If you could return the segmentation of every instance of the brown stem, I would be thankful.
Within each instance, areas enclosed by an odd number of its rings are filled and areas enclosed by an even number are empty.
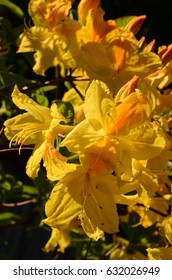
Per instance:
[[[50,81],[46,81],[42,83],[38,84],[39,83],[35,83],[29,84],[27,85],[22,88],[22,91],[26,91],[34,89],[38,89],[39,88],[48,86],[53,85],[57,85],[61,83],[63,83],[67,81],[71,83],[75,82],[75,81],[79,82],[80,81],[89,81],[89,79],[79,79],[81,78],[80,76],[76,77],[74,75],[74,77],[69,75],[69,76],[58,78],[54,79]]]
[[[1,205],[4,207],[13,207],[26,205],[31,203],[35,203],[37,201],[34,199],[29,199],[31,200],[22,201],[22,202],[8,203],[3,202]]]
[[[90,239],[87,246],[87,250],[85,254],[83,259],[85,259],[86,261],[87,258],[90,247],[91,247],[92,239]]]
[[[157,214],[164,217],[167,217],[167,215],[163,213],[158,210],[151,207],[148,208],[148,209]],[[139,203],[137,203],[136,206],[140,206],[145,207],[143,204]]]
[[[0,152],[6,152],[20,150],[33,150],[33,148],[29,147],[25,147],[21,148],[12,148],[4,149],[0,150]]]

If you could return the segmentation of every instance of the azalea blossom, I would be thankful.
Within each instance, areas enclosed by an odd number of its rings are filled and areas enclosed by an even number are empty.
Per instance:
[[[128,157],[133,157],[140,160],[149,159],[158,156],[169,143],[160,127],[156,124],[149,122],[149,118],[151,111],[148,100],[145,95],[140,92],[137,88],[122,100],[122,102],[116,104],[109,90],[104,83],[97,81],[93,81],[86,94],[85,105],[84,110],[86,119],[77,125],[67,136],[61,143],[62,146],[67,146],[69,150],[75,153],[82,153],[85,148],[91,143],[96,142],[105,137],[114,139],[115,146],[117,150],[121,155],[127,153]],[[119,99],[117,94],[116,100]]]
[[[106,163],[107,172],[115,172],[117,181],[116,183],[122,194],[115,198],[117,203],[128,204],[135,199],[149,209],[151,204],[151,200],[157,190],[159,185],[158,178],[156,171],[161,172],[166,168],[166,165],[170,143],[165,134],[157,123],[148,121],[151,115],[150,106],[147,97],[137,89],[138,78],[135,77],[123,87],[114,98],[105,84],[99,81],[93,81],[86,94],[85,105],[85,119],[72,130],[61,143],[61,146],[66,146],[70,151],[86,156],[87,148],[92,145],[97,146],[104,141],[105,145],[104,148],[108,155],[109,147],[107,143],[111,142],[111,157],[114,156],[113,167],[112,171]],[[131,197],[126,196],[130,191],[134,191],[135,196]],[[158,170],[155,162],[162,162]]]
[[[34,23],[34,26],[26,27],[24,31],[19,37],[18,41],[19,47],[18,52],[34,52],[35,64],[33,69],[37,74],[41,75],[45,75],[45,72],[49,67],[54,66],[61,65],[62,69],[67,68],[75,68],[76,64],[71,54],[70,49],[78,49],[74,39],[76,31],[80,26],[78,22],[73,20],[70,20],[68,16],[70,9],[71,9],[72,1],[63,0],[59,1],[55,0],[54,1],[42,0],[31,0],[29,3],[28,10],[31,17]]]
[[[74,219],[79,219],[83,228],[87,235],[96,240],[102,236],[103,232],[113,233],[118,231],[119,221],[117,210],[116,203],[129,204],[134,204],[137,200],[137,196],[130,196],[125,195],[125,192],[129,192],[137,188],[137,183],[124,184],[119,187],[118,178],[113,175],[116,164],[116,154],[112,143],[104,139],[103,141],[96,144],[91,145],[86,149],[84,154],[80,156],[80,164],[75,166],[75,170],[66,174],[57,184],[53,189],[45,208],[47,218],[43,221],[53,228],[57,228],[60,230],[66,230]]]
[[[20,149],[22,145],[29,145],[33,144],[34,148],[32,154],[27,163],[26,170],[27,175],[34,179],[37,176],[40,166],[41,159],[43,159],[47,172],[48,179],[51,179],[55,167],[56,173],[56,178],[60,178],[64,174],[66,170],[70,170],[70,166],[66,163],[68,159],[61,155],[58,150],[54,146],[54,142],[58,134],[68,133],[72,128],[71,126],[65,125],[60,124],[61,121],[66,122],[66,119],[59,112],[56,103],[52,104],[50,109],[38,104],[26,95],[20,92],[16,85],[12,94],[12,99],[14,103],[19,109],[27,111],[26,113],[21,114],[9,119],[4,123],[5,129],[5,133],[6,137],[10,140],[10,145],[14,142],[20,145]]]

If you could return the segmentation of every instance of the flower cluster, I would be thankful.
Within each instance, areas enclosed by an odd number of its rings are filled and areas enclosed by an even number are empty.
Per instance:
[[[137,40],[137,35],[146,16],[130,17],[114,20],[104,20],[104,12],[100,6],[100,0],[81,0],[77,9],[77,19],[73,18],[72,7],[74,1],[60,0],[31,0],[29,4],[29,12],[34,25],[25,28],[18,40],[19,47],[18,52],[34,52],[35,63],[33,70],[40,75],[45,75],[47,68],[59,66],[63,77],[70,72],[73,78],[79,77],[73,83],[74,87],[64,94],[63,101],[68,101],[73,104],[75,112],[75,120],[74,125],[68,125],[65,118],[55,103],[51,105],[50,109],[38,104],[26,95],[20,92],[16,85],[12,94],[13,101],[18,107],[27,112],[9,119],[4,123],[6,137],[12,142],[22,145],[34,145],[34,149],[26,167],[26,172],[32,179],[38,175],[41,159],[46,170],[48,179],[57,181],[45,206],[46,218],[44,222],[55,230],[65,231],[82,226],[83,231],[96,241],[103,236],[104,232],[112,234],[118,231],[119,225],[118,205],[123,204],[130,209],[139,205],[148,210],[153,202],[169,192],[168,188],[171,184],[168,175],[168,161],[172,160],[170,131],[172,123],[170,113],[172,106],[172,94],[163,95],[161,90],[172,82],[172,45],[159,47],[157,53],[154,52],[155,46],[155,40],[147,44],[145,37]],[[79,161],[70,163],[67,156],[60,152],[62,147],[66,147],[71,154],[77,157]],[[54,144],[57,138],[62,139],[59,145]],[[172,235],[168,235],[170,242]]]

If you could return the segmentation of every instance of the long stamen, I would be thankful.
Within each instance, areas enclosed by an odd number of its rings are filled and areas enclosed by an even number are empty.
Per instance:
[[[42,132],[42,129],[39,129],[36,127],[31,128],[30,126],[20,131],[12,137],[13,138],[11,140],[9,145],[10,149],[13,141],[14,143],[14,141],[18,144],[20,144],[19,151],[19,155],[21,151],[21,148],[24,142],[33,135],[38,133]],[[32,132],[29,131],[32,129]],[[26,135],[26,137],[22,137]],[[30,132],[29,134],[27,133]],[[21,139],[23,138],[23,140]]]

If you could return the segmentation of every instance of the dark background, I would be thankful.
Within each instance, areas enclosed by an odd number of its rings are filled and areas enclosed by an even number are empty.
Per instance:
[[[143,25],[142,32],[147,38],[149,42],[150,41],[156,38],[157,45],[170,44],[172,40],[172,0],[140,0],[142,1],[134,0],[111,0],[107,1],[105,0],[101,0],[102,6],[106,12],[106,18],[116,18],[121,16],[130,15],[146,15],[147,17]]]

